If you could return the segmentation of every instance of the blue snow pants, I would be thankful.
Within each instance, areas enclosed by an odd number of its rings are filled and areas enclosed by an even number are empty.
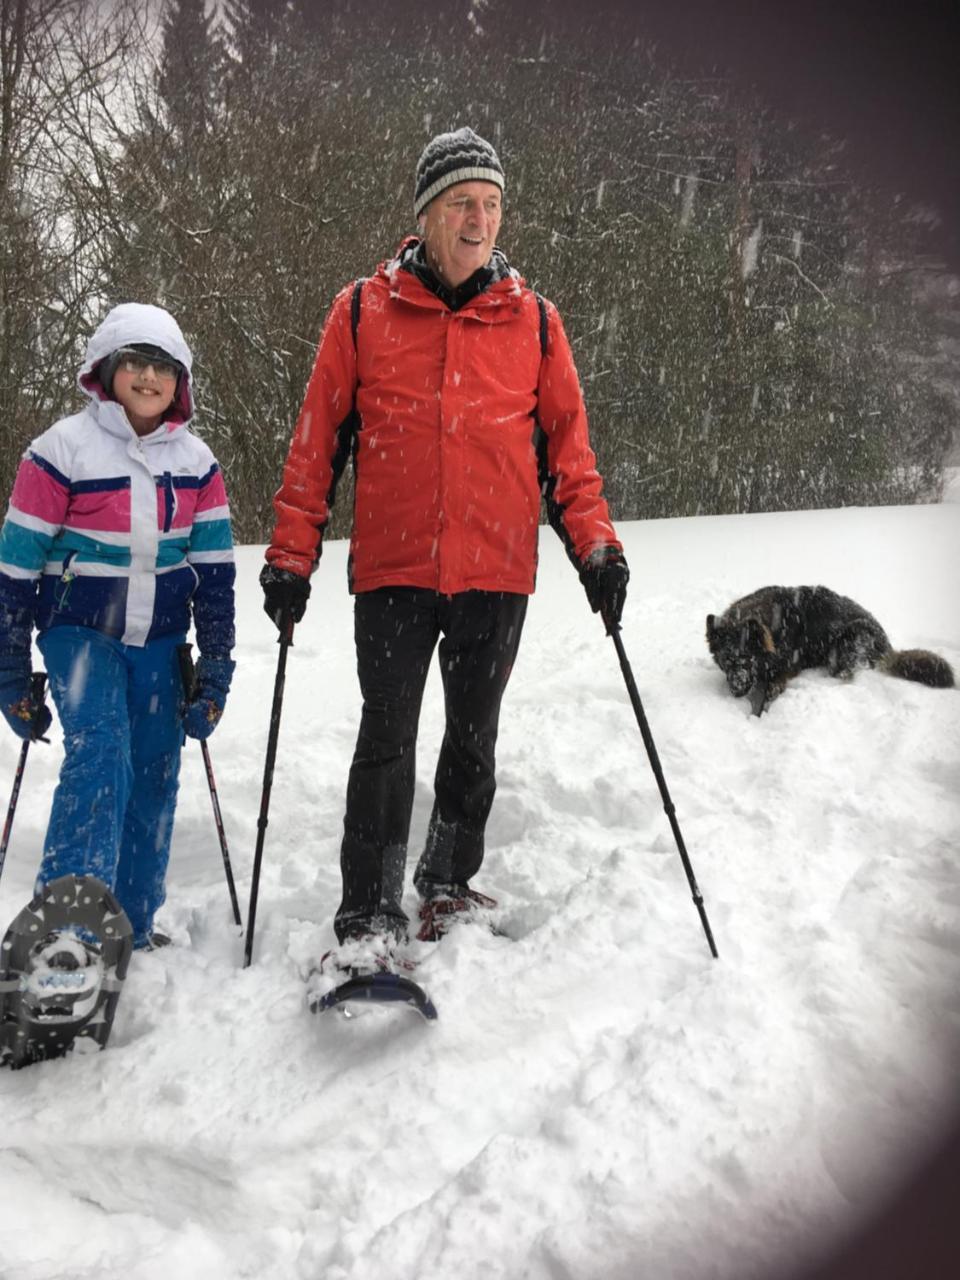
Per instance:
[[[183,735],[180,715],[182,696],[176,649],[184,635],[164,636],[141,647],[128,645],[89,628],[63,625],[48,629],[38,640],[64,736],[65,757],[54,797],[36,888],[64,874],[93,874],[112,889],[131,921],[135,947],[147,943],[155,914],[163,902],[176,801]]]

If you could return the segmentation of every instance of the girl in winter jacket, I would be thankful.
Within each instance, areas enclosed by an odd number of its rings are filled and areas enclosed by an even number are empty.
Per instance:
[[[221,718],[233,671],[235,571],[227,500],[220,468],[209,448],[187,429],[193,410],[190,350],[174,318],[157,306],[128,303],[112,309],[91,337],[78,381],[89,402],[80,412],[60,420],[30,444],[20,465],[0,539],[0,709],[18,737],[36,740],[50,724],[50,711],[30,700],[31,636],[35,627],[64,736],[65,756],[48,826],[36,888],[69,873],[94,875],[112,889],[131,921],[135,947],[147,948],[166,940],[153,933],[154,916],[164,899],[183,734],[206,739]],[[177,655],[192,619],[200,654],[195,699],[185,706]]]

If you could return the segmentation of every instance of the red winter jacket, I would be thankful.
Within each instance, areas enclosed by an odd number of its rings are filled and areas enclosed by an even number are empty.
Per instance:
[[[413,237],[363,285],[356,345],[351,321],[352,284],[339,293],[328,315],[275,502],[276,524],[266,559],[273,565],[307,577],[316,564],[340,472],[352,449],[355,468],[355,497],[350,566],[352,592],[399,585],[428,588],[447,595],[473,589],[530,594],[534,588],[542,482],[553,522],[577,564],[598,547],[620,547],[611,523],[589,439],[584,404],[570,348],[557,310],[546,302],[547,353],[541,354],[540,313],[535,294],[508,267],[482,292],[454,312],[400,262],[418,243]]]

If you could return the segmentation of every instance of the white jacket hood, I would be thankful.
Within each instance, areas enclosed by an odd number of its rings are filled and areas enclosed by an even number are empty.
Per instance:
[[[91,398],[101,400],[105,398],[95,374],[96,368],[102,360],[120,348],[141,343],[157,346],[181,364],[186,371],[180,380],[174,408],[178,419],[186,422],[194,415],[191,378],[192,352],[173,316],[163,308],[150,304],[124,303],[114,307],[106,316],[89,339],[85,358],[78,375],[78,385]]]

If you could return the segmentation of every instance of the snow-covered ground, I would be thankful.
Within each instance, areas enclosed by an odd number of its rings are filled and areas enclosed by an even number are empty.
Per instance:
[[[502,719],[498,790],[479,887],[500,898],[502,937],[465,926],[434,948],[419,970],[441,1013],[431,1026],[406,1009],[374,1009],[352,1021],[304,1011],[302,974],[331,943],[342,803],[358,710],[343,544],[327,547],[290,661],[252,967],[242,970],[198,747],[187,747],[165,924],[177,946],[134,958],[108,1051],[0,1074],[0,1274],[7,1280],[234,1280],[450,1280],[690,1280],[758,1277],[818,1253],[875,1207],[942,1131],[954,1096],[960,1036],[960,702],[957,691],[935,691],[867,671],[849,685],[807,672],[759,720],[729,695],[703,643],[704,616],[764,583],[825,583],[875,612],[896,645],[933,647],[960,669],[960,505],[653,521],[622,527],[633,573],[623,634],[721,955],[711,960],[611,645],[552,534],[543,531],[540,581]],[[243,905],[249,885],[277,647],[256,586],[260,549],[240,551],[239,665],[235,691],[211,749]],[[3,920],[29,898],[60,754],[57,744],[32,750],[0,895]],[[442,721],[435,671],[424,708],[412,849],[423,839]],[[0,743],[0,777],[12,778],[18,744],[7,734]]]

